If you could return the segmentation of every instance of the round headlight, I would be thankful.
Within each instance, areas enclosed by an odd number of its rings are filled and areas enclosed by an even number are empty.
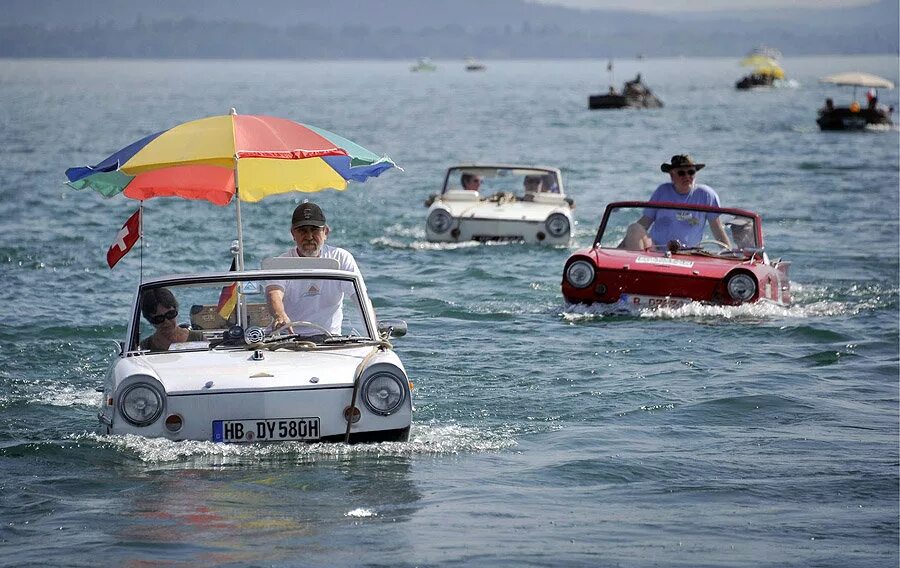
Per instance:
[[[157,389],[146,383],[135,383],[124,389],[119,398],[119,409],[126,421],[136,426],[147,426],[159,418],[163,409],[163,398]]]
[[[406,392],[402,379],[390,373],[384,372],[378,372],[367,378],[362,385],[362,399],[368,409],[374,413],[386,416],[394,413],[400,408],[406,397]]]
[[[427,227],[436,233],[443,233],[449,230],[452,224],[452,217],[445,209],[434,209],[429,215],[427,221]]]
[[[565,277],[569,284],[576,288],[585,288],[589,286],[593,280],[595,275],[595,270],[592,264],[583,260],[579,260],[572,263],[566,270]]]
[[[558,238],[568,234],[570,231],[570,223],[568,218],[562,213],[553,213],[545,220],[545,226],[549,234],[554,237]]]
[[[753,277],[744,273],[739,273],[729,278],[726,285],[729,294],[733,300],[744,302],[750,300],[756,295],[757,289],[757,283]]]

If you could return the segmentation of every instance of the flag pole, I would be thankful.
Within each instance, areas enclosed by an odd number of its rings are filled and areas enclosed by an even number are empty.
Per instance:
[[[139,204],[138,233],[138,239],[140,243],[140,260],[139,279],[139,283],[143,283],[143,252],[144,248],[143,231],[143,200],[140,200]]]

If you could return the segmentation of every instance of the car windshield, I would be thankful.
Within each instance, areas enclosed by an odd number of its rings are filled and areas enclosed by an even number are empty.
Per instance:
[[[629,227],[643,217],[654,219],[649,232],[654,248],[661,250],[669,249],[670,240],[679,240],[681,250],[703,251],[716,253],[727,250],[740,251],[750,253],[759,249],[755,217],[730,213],[705,211],[688,207],[673,209],[648,205],[613,207],[609,209],[606,222],[597,238],[597,244],[603,248],[624,248],[624,240]],[[723,244],[720,239],[713,231],[710,223],[720,219],[725,234],[731,242]],[[655,231],[653,225],[659,225]],[[676,235],[677,239],[670,239]]]
[[[250,345],[282,343],[286,341],[303,342],[307,347],[352,344],[373,338],[360,300],[369,301],[357,289],[356,283],[351,277],[296,275],[289,275],[275,280],[253,278],[231,281],[218,278],[142,286],[139,294],[134,332],[128,350],[159,351],[245,348]],[[273,318],[268,302],[268,292],[282,290],[284,309],[293,323],[281,329],[273,328]]]
[[[466,167],[464,168],[451,168],[448,173],[442,193],[450,191],[476,191],[484,197],[500,194],[514,195],[520,199],[526,200],[531,196],[539,194],[561,194],[561,186],[559,178],[556,172],[542,169],[524,168],[484,167]]]

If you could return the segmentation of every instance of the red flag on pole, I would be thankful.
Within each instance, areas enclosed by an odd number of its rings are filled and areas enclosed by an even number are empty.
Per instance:
[[[141,216],[141,209],[138,209],[123,225],[116,237],[115,241],[109,249],[107,253],[107,262],[111,270],[118,261],[128,253],[141,236],[140,232]]]

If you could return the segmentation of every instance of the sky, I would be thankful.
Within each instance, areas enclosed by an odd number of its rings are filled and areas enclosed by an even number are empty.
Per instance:
[[[707,12],[709,11],[738,10],[782,9],[789,8],[825,8],[856,7],[874,3],[875,0],[535,0],[542,3],[585,9],[595,8],[608,9],[620,9],[659,14],[675,11]]]

